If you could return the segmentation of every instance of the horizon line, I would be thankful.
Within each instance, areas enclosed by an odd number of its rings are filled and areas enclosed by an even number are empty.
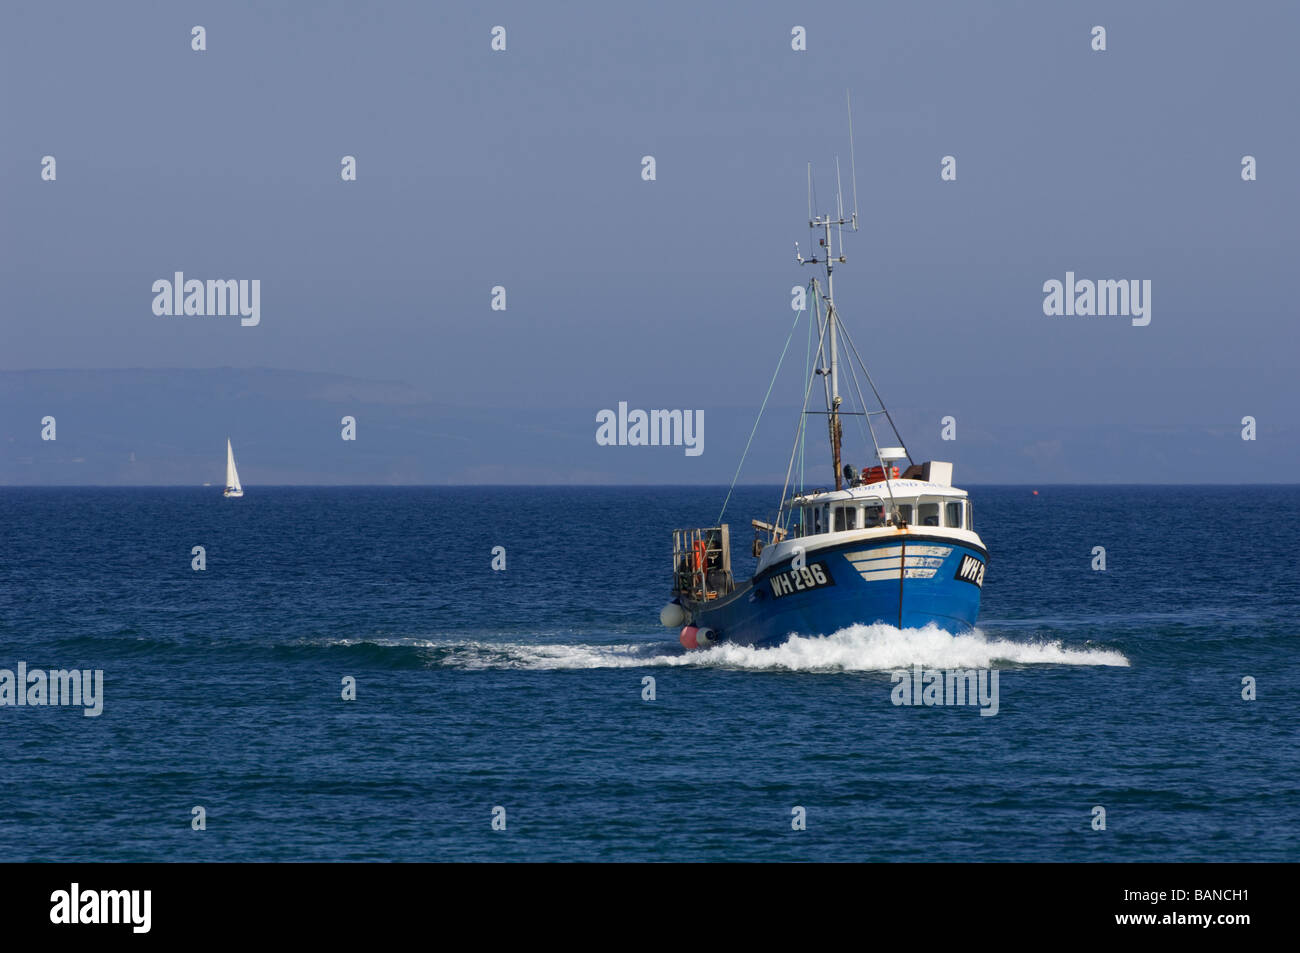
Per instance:
[[[499,488],[533,488],[538,489],[561,488],[584,489],[685,488],[693,489],[728,488],[730,484],[716,483],[540,483],[495,482],[489,483],[313,483],[254,484],[252,489],[344,489],[467,488],[476,489]],[[1143,487],[1157,488],[1226,487],[1300,487],[1300,482],[1262,482],[1226,483],[1221,481],[1202,483],[1043,482],[1028,483],[971,483],[955,488],[1046,487]],[[213,483],[209,485],[185,483],[131,484],[75,484],[71,483],[19,484],[0,483],[0,489],[217,489],[225,485]],[[782,484],[768,483],[736,483],[735,488],[779,488]]]

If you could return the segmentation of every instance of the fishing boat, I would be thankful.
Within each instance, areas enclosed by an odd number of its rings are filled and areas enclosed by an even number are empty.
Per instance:
[[[238,498],[244,495],[237,471],[231,443],[228,437],[227,446],[226,484],[223,495],[227,498]]]
[[[715,526],[673,531],[673,598],[660,612],[663,625],[681,629],[679,639],[686,649],[707,648],[722,641],[765,647],[798,635],[827,635],[855,624],[885,623],[903,629],[933,624],[956,635],[975,627],[989,553],[975,531],[973,507],[966,491],[952,485],[953,463],[913,459],[842,320],[833,296],[833,273],[842,264],[844,227],[857,232],[856,182],[851,216],[844,218],[842,192],[837,188],[838,214],[815,214],[809,168],[809,226],[819,242],[811,257],[794,254],[800,266],[816,266],[818,275],[807,284],[805,306],[791,330],[807,321],[811,369],[803,389],[803,404],[781,498],[773,519],[753,519],[755,568],[750,578],[737,583],[733,576],[730,526],[722,522],[730,492]],[[820,416],[826,420],[833,485],[808,490],[801,485],[807,424]],[[861,470],[844,459],[843,419],[856,419],[864,442]],[[841,350],[852,375],[853,391],[842,396]],[[813,389],[823,391],[825,410],[808,410]],[[882,447],[876,433],[887,424],[894,441]],[[873,399],[865,400],[857,368]]]

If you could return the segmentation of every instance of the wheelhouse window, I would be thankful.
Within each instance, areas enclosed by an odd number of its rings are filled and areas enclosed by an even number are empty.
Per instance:
[[[814,506],[808,508],[811,515],[810,525],[812,534],[821,534],[827,531],[826,514],[827,508],[824,506]]]
[[[898,508],[900,516],[903,522],[910,524],[913,522],[912,515],[913,508],[911,504],[899,504]]]
[[[946,513],[946,519],[944,525],[950,528],[962,528],[963,524],[962,515],[962,505],[961,501],[949,501],[945,503]]]
[[[918,507],[918,525],[934,527],[939,527],[939,502],[921,502]]]
[[[864,505],[863,510],[863,522],[862,524],[864,528],[871,528],[883,525],[885,517],[883,504],[879,502],[872,502]]]
[[[853,505],[835,506],[834,517],[834,530],[837,532],[856,529],[857,513],[857,507]]]

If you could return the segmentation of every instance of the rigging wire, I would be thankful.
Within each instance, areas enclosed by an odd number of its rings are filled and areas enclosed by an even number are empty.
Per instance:
[[[864,372],[864,376],[872,390],[877,401],[888,421],[900,446],[905,450],[910,464],[916,464],[908,448],[881,397],[868,370],[847,330],[841,321],[839,326]]]
[[[864,446],[868,441],[865,427],[871,427],[870,415],[859,384],[853,362],[847,361],[847,365],[850,369],[853,382],[863,414],[858,420],[860,434]],[[874,429],[872,429],[872,441],[874,445]],[[843,330],[843,322],[838,326]],[[866,423],[864,428],[864,418]]]
[[[893,492],[892,479],[891,475],[888,471],[889,464],[880,455],[879,445],[874,430],[874,426],[871,422],[870,416],[865,414],[866,410],[865,400],[860,389],[852,363],[850,360],[848,364],[852,373],[853,382],[858,393],[859,400],[862,404],[867,426],[870,431],[872,448],[874,448],[876,457],[880,462],[882,470],[882,475],[889,495],[893,516],[897,524],[901,515]],[[841,321],[838,326],[848,340],[848,334]],[[863,364],[864,375],[868,375],[864,364]],[[880,406],[887,415],[882,401]],[[895,429],[896,434],[901,443],[901,438]],[[857,353],[855,347],[854,349],[855,356]],[[911,460],[909,452],[908,459]],[[859,363],[861,359],[859,355]]]
[[[797,314],[789,333],[761,406],[759,412],[725,499],[715,525],[720,525],[748,452],[774,385],[795,330],[806,309],[801,309]]]
[[[796,453],[799,447],[801,434],[805,424],[806,409],[812,389],[814,375],[809,375],[795,436],[795,440],[787,472],[777,513],[772,524],[780,529],[780,518],[789,485]],[[826,326],[819,324],[818,354],[821,352],[822,344],[825,334]]]
[[[909,464],[915,464],[908,449],[881,398],[863,361],[850,335],[841,321],[839,326],[859,363],[870,386],[899,443],[907,455]],[[896,524],[901,523],[901,513],[893,491],[892,478],[888,470],[889,463],[881,458],[879,447],[874,431],[874,427],[868,417],[868,423],[877,457],[880,461],[885,484],[889,495],[894,518]]]

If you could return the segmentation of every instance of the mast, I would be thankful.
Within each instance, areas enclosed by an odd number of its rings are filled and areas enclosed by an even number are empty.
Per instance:
[[[834,256],[832,227],[848,224],[855,231],[857,227],[857,215],[856,210],[850,218],[845,218],[842,211],[836,219],[829,215],[812,217],[809,222],[810,229],[822,229],[823,237],[818,241],[823,253],[806,259],[796,250],[796,260],[801,264],[822,264],[825,268],[826,278],[827,328],[829,368],[820,372],[829,375],[828,422],[835,490],[843,489],[841,460],[842,438],[842,428],[839,410],[842,400],[838,389],[839,369],[837,328],[839,320],[833,297],[833,273],[835,263],[844,264],[846,260],[842,253],[839,257]],[[818,283],[814,281],[814,291]]]
[[[820,278],[814,277],[809,283],[818,335],[815,352],[817,364],[807,381],[800,418],[774,525],[781,526],[782,513],[791,514],[793,509],[786,509],[786,496],[795,459],[806,433],[806,415],[820,413],[807,409],[816,376],[822,376],[826,404],[835,489],[844,489],[842,458],[842,415],[861,416],[885,475],[884,483],[889,496],[889,505],[895,524],[902,524],[889,473],[891,461],[905,459],[914,462],[847,328],[841,324],[833,295],[833,273],[836,265],[847,263],[843,253],[843,226],[848,225],[855,233],[858,229],[857,189],[851,104],[847,95],[853,210],[845,215],[839,162],[836,158],[837,193],[836,198],[837,217],[816,214],[810,162],[808,174],[808,222],[810,230],[820,229],[822,234],[817,243],[822,252],[806,259],[795,242],[796,260],[800,265],[823,265],[826,273],[824,294]],[[860,411],[841,410],[842,399],[839,390],[839,346],[841,338],[848,349],[846,359]],[[889,448],[881,450],[873,420],[877,416],[885,416],[902,452],[887,459]],[[859,367],[879,409],[869,410],[854,366]],[[832,228],[839,229],[841,255],[835,255]],[[827,308],[826,323],[822,324],[821,305],[824,300]],[[822,366],[827,356],[829,366]]]
[[[833,258],[831,254],[831,238],[830,223],[825,225],[827,254],[826,261],[830,365],[830,375],[832,400],[829,416],[830,439],[836,491],[842,488],[842,468],[841,461],[842,439],[842,427],[839,414],[839,407],[842,400],[838,388],[838,357],[837,334],[838,315],[835,309],[833,297]],[[841,214],[840,222],[844,221]]]
[[[853,190],[853,210],[850,217],[845,217],[839,162],[836,156],[837,193],[836,197],[837,217],[817,215],[813,211],[811,165],[809,163],[809,229],[822,229],[823,237],[818,241],[823,252],[820,259],[815,255],[805,260],[800,253],[796,242],[796,260],[801,264],[823,264],[826,272],[826,291],[829,368],[818,372],[828,374],[830,383],[827,404],[829,437],[834,475],[834,486],[837,491],[843,488],[841,457],[842,443],[842,427],[839,410],[842,400],[839,391],[838,327],[839,319],[833,296],[833,272],[835,263],[844,264],[846,260],[842,253],[843,226],[848,224],[853,232],[858,230],[856,176],[850,95],[846,89],[846,100],[851,156],[851,170]],[[841,253],[837,258],[834,254],[832,226],[838,227],[841,240]],[[813,287],[815,293],[818,285],[815,281]]]
[[[242,489],[237,472],[230,439],[228,437],[228,448],[226,482],[226,487],[228,491],[232,490],[237,491]]]

